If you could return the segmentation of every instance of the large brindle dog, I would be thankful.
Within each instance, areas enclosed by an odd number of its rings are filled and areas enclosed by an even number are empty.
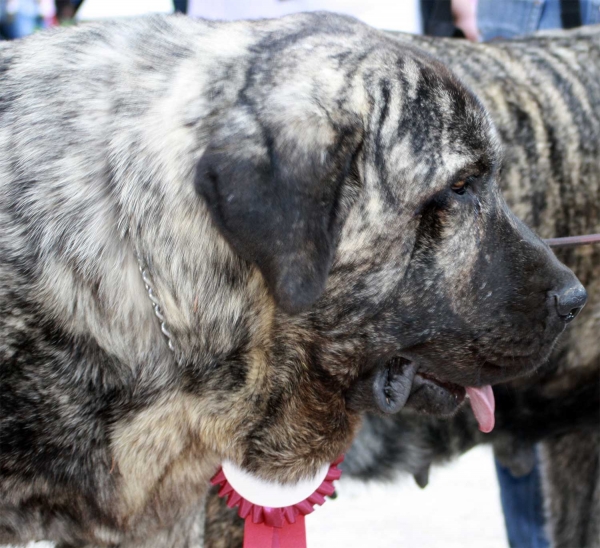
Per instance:
[[[442,463],[482,442],[493,443],[498,457],[519,475],[532,466],[532,444],[543,441],[542,467],[550,535],[555,548],[597,548],[600,544],[600,271],[600,246],[556,250],[560,257],[573,268],[588,290],[589,302],[576,321],[565,332],[540,374],[496,390],[497,409],[496,428],[491,434],[481,434],[469,407],[462,407],[451,420],[432,418],[406,410],[390,418],[372,415],[366,418],[355,442],[344,463],[346,475],[362,479],[393,479],[400,470],[414,475],[421,486],[426,484],[430,464]],[[454,70],[483,101],[499,132],[504,156],[498,181],[511,208],[543,237],[600,233],[600,26],[566,32],[546,33],[523,39],[483,44],[400,35],[395,36],[430,52]],[[241,545],[241,522],[217,498],[210,499],[207,509],[207,548],[232,548]]]
[[[499,136],[481,103],[445,66],[418,48],[344,17],[314,14],[252,23],[206,23],[175,17],[93,25],[35,36],[0,48],[0,345],[0,542],[52,539],[62,546],[188,546],[200,543],[199,507],[218,462],[227,458],[259,477],[288,482],[310,474],[348,447],[366,408],[392,413],[407,405],[423,412],[446,413],[460,403],[466,390],[483,394],[486,386],[530,373],[547,359],[559,334],[585,303],[586,293],[575,277],[530,230],[507,209],[497,186],[501,157]]]
[[[519,469],[530,452],[527,444],[542,441],[544,491],[552,545],[557,548],[600,548],[600,315],[600,246],[556,250],[559,257],[574,270],[588,290],[589,302],[579,318],[565,332],[540,375],[497,390],[497,430],[492,436],[479,434],[469,410],[461,410],[452,421],[439,421],[403,413],[392,421],[373,417],[364,424],[364,431],[347,460],[348,471],[364,478],[377,476],[373,462],[383,463],[381,474],[401,469],[420,475],[429,464],[453,456],[482,441],[493,441],[499,458],[513,460]],[[401,40],[409,40],[435,55],[458,74],[480,98],[498,128],[505,158],[498,179],[505,198],[515,213],[543,237],[600,233],[600,25],[567,32],[559,31],[516,40],[474,45],[466,42],[397,36]]]
[[[491,435],[481,436],[468,410],[462,410],[449,422],[403,413],[390,420],[370,416],[346,462],[348,472],[364,479],[390,476],[400,469],[414,474],[421,482],[430,463],[442,461],[486,440],[495,443],[498,457],[512,459],[519,469],[528,458],[530,443],[543,441],[542,459],[549,530],[553,546],[560,548],[600,547],[600,337],[600,246],[556,251],[566,264],[571,265],[588,290],[590,301],[580,317],[567,329],[540,376],[496,391],[498,407],[497,430]],[[475,45],[459,41],[435,40],[398,36],[422,46],[455,70],[485,104],[499,131],[505,156],[498,183],[512,209],[543,237],[600,233],[600,25],[569,32],[545,33],[523,39]]]

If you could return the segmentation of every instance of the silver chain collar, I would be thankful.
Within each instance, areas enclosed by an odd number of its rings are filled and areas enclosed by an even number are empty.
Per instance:
[[[178,362],[180,361],[177,355],[176,349],[173,340],[173,336],[167,327],[166,322],[161,305],[155,293],[153,286],[152,279],[139,254],[136,253],[136,257],[140,273],[149,298],[153,306],[155,316],[157,317],[160,323],[160,329],[167,342],[168,347],[175,356]]]

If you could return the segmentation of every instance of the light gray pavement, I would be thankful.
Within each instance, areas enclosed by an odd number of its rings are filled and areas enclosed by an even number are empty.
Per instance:
[[[327,502],[307,519],[308,548],[508,548],[492,454],[489,447],[477,447],[450,465],[432,469],[429,486],[422,491],[410,477],[404,477],[392,484],[365,485],[357,482],[341,482],[338,488],[338,499]]]

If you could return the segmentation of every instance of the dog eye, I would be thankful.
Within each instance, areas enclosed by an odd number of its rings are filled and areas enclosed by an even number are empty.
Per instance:
[[[459,195],[463,195],[466,191],[469,185],[468,181],[465,179],[456,182],[453,184],[451,186],[452,191]]]

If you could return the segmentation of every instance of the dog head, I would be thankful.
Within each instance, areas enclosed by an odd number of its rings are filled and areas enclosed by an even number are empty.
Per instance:
[[[260,388],[241,398],[216,380],[210,388],[249,417],[243,428],[216,448],[264,477],[293,480],[340,453],[348,445],[363,410],[397,411],[406,404],[426,413],[450,414],[463,399],[465,387],[493,384],[530,372],[547,357],[557,336],[585,303],[585,292],[572,273],[558,262],[548,248],[508,210],[495,182],[501,158],[494,128],[478,100],[445,67],[432,58],[347,18],[312,14],[293,17],[272,33],[268,22],[260,24],[241,88],[216,118],[196,170],[195,186],[230,249],[259,272],[275,304],[257,367],[256,348],[236,354],[236,368],[246,368],[244,385],[260,383]],[[231,365],[226,359],[220,366],[224,374]]]

